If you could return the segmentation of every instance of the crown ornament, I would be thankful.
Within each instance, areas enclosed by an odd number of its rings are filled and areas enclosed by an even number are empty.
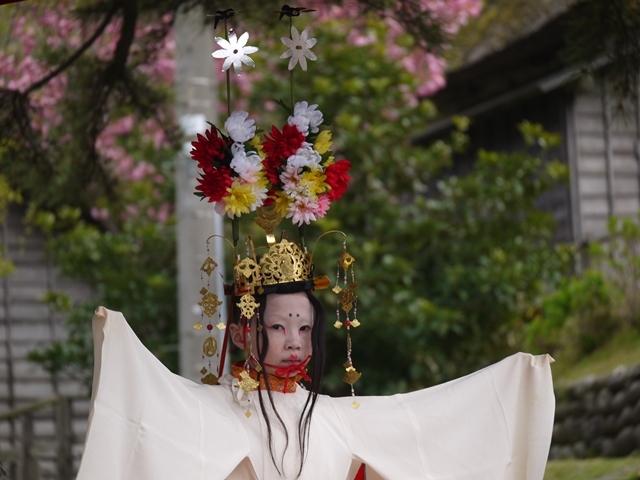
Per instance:
[[[220,49],[212,53],[214,58],[224,59],[222,71],[226,72],[228,117],[222,129],[213,125],[192,142],[191,158],[197,163],[200,172],[195,194],[213,205],[216,212],[231,219],[232,241],[227,240],[233,251],[233,285],[224,289],[234,299],[245,323],[255,315],[260,305],[256,296],[274,293],[290,293],[330,287],[331,282],[327,276],[314,276],[313,259],[305,244],[304,226],[325,216],[332,203],[340,199],[350,185],[350,161],[343,159],[336,160],[332,150],[332,132],[324,123],[324,117],[317,105],[304,101],[294,102],[293,69],[298,66],[305,71],[308,67],[307,60],[317,60],[311,49],[317,43],[306,28],[300,33],[293,25],[293,18],[314,10],[284,5],[278,14],[289,19],[289,37],[282,37],[282,42],[288,49],[279,57],[289,59],[290,104],[278,101],[288,114],[287,122],[279,127],[274,125],[263,135],[247,111],[231,111],[230,84],[230,68],[241,76],[243,64],[254,68],[255,64],[249,55],[259,51],[256,47],[248,46],[249,35],[246,31],[239,37],[227,24],[238,12],[231,9],[216,11],[214,29],[220,22],[224,24],[224,37],[215,37]],[[346,234],[337,232],[344,237],[342,254],[337,263],[336,283],[332,290],[336,296],[336,328],[347,327],[347,359],[344,379],[352,388],[360,375],[352,364],[350,330],[360,324],[356,317],[357,301],[353,256],[346,249]],[[221,300],[209,288],[211,276],[219,273],[216,262],[209,257],[209,241],[213,236],[207,239],[207,257],[201,269],[202,320],[193,327],[200,331],[209,316],[207,328],[211,339],[214,316],[219,317],[216,327],[228,334],[231,307],[225,323],[220,312]],[[267,250],[258,259],[252,238],[246,237],[244,243],[244,259],[239,253],[239,218],[244,215],[255,215],[255,221],[265,231]],[[226,348],[212,349],[213,342],[208,338],[203,356],[203,382],[213,384],[222,372]],[[300,243],[292,242],[284,234],[277,240],[275,230],[285,218],[299,229]],[[216,370],[210,359],[215,353],[219,362]]]

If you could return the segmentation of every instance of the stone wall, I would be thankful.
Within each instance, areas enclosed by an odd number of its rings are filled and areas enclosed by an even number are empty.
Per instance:
[[[633,367],[619,367],[610,375],[602,377],[588,377],[568,387],[556,389],[557,404],[550,459],[570,458],[582,458],[594,456],[614,457],[625,456],[640,450],[640,365]]]

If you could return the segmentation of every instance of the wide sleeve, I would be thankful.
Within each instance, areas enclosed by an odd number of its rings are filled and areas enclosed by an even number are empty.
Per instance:
[[[92,400],[87,437],[78,476],[78,480],[100,480],[225,479],[250,451],[246,435],[238,426],[236,418],[217,393],[222,388],[198,385],[171,373],[144,347],[127,324],[122,314],[99,307],[93,320],[95,358]]]
[[[550,447],[555,405],[550,368],[551,359],[548,355],[536,356],[520,353],[470,375],[429,389],[387,397],[355,397],[360,406],[354,410],[351,398],[334,399],[333,404],[344,429],[348,446],[355,459],[367,465],[367,480],[389,479],[472,480],[542,480]]]

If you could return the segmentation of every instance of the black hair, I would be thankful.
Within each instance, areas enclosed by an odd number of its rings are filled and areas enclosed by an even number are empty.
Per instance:
[[[310,289],[303,290],[310,302],[314,312],[314,318],[311,335],[312,345],[312,355],[308,365],[310,369],[311,383],[308,389],[308,395],[298,421],[298,430],[297,434],[300,453],[300,464],[298,472],[298,478],[302,471],[307,453],[312,416],[323,379],[325,364],[325,333],[326,315],[325,310],[321,303],[312,293]],[[285,436],[285,446],[280,461],[276,461],[276,453],[273,449],[272,436],[272,425],[266,410],[265,397],[262,390],[258,390],[259,404],[267,427],[268,445],[271,458],[278,472],[282,475],[283,462],[284,456],[289,444],[289,433],[274,403],[270,386],[269,375],[265,368],[264,362],[269,348],[269,342],[266,328],[256,328],[260,339],[256,344],[259,365],[262,367],[258,373],[258,382],[264,376],[266,392],[266,396],[278,422],[282,426]],[[267,305],[268,293],[256,297],[256,301],[260,304],[257,317],[257,326],[264,326],[265,313]],[[281,292],[286,294],[300,292],[301,290],[290,292]]]

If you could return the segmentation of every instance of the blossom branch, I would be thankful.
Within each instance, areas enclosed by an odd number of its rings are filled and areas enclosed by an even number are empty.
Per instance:
[[[89,49],[102,34],[110,22],[117,11],[118,7],[115,5],[108,11],[103,20],[91,37],[86,40],[74,54],[43,78],[30,86],[23,92],[23,96],[27,96],[34,91],[42,87],[73,64],[77,60],[81,57],[83,53]]]

